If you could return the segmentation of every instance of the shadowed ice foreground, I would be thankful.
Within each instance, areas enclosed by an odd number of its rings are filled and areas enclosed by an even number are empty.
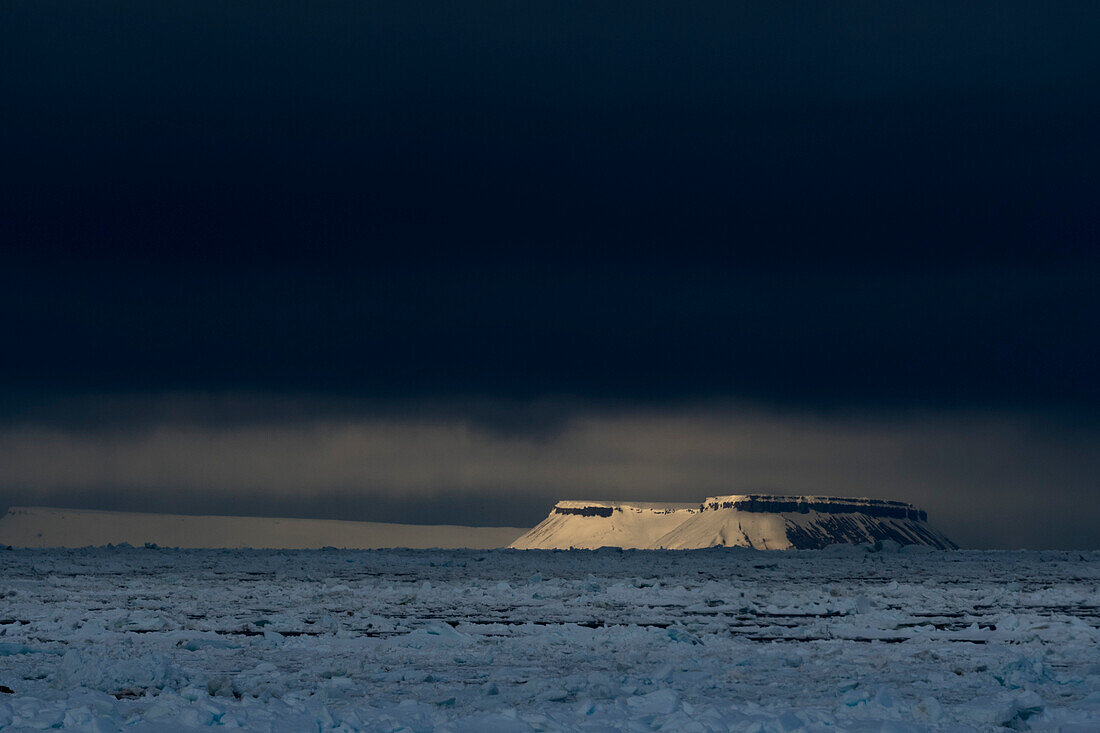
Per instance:
[[[747,494],[709,497],[701,505],[594,501],[560,501],[554,507],[549,517],[510,546],[517,549],[595,549],[606,546],[628,549],[699,549],[711,547],[744,547],[763,550],[820,549],[835,544],[863,544],[888,540],[903,545],[921,545],[944,549],[958,549],[954,542],[928,526],[926,513],[907,503],[877,499]]]
[[[538,731],[685,731],[785,733],[977,733],[1031,731],[1095,733],[1100,725],[1100,553],[945,551],[883,542],[881,547],[840,545],[825,550],[772,553],[740,548],[671,552],[609,550],[578,552],[419,550],[344,551],[182,550],[131,548],[0,550],[0,682],[14,693],[0,693],[0,729],[119,733],[187,731],[522,733]]]

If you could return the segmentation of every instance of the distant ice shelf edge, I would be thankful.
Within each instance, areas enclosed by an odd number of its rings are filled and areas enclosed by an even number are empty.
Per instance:
[[[819,549],[836,544],[856,544],[892,541],[902,545],[919,545],[942,549],[958,549],[956,544],[927,524],[927,513],[908,503],[880,499],[815,496],[781,496],[761,494],[740,494],[708,497],[700,504],[571,500],[559,501],[545,520],[509,545],[516,549],[595,549],[612,546],[627,549],[699,549],[713,547],[744,547],[764,550]]]
[[[411,525],[388,523],[294,518],[178,515],[43,507],[13,507],[0,518],[0,544],[24,548],[79,547],[128,544],[139,547],[147,543],[165,547],[194,548],[317,549],[327,547],[362,549],[408,548],[415,549],[491,549],[503,547],[528,530],[514,527],[478,527],[447,525]]]

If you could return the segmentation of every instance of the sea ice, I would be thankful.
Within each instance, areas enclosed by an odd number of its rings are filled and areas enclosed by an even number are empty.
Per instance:
[[[0,728],[112,731],[201,730],[211,727],[269,731],[333,730],[480,731],[580,730],[771,731],[1100,731],[1100,553],[839,550],[767,552],[739,549],[687,551],[225,551],[119,547],[81,550],[7,550],[0,553],[0,686]]]

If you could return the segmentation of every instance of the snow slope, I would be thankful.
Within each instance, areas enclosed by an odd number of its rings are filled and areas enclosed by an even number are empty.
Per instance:
[[[547,519],[513,542],[510,547],[517,549],[595,549],[607,546],[628,549],[650,548],[655,541],[698,512],[698,505],[690,504],[566,500],[558,502]]]
[[[819,549],[832,544],[857,544],[891,540],[903,545],[925,545],[943,549],[957,549],[953,542],[927,525],[925,513],[909,504],[875,499],[804,496],[776,496],[748,494],[706,498],[699,512],[655,541],[650,547],[665,549],[695,549],[718,546],[763,549]]]
[[[395,547],[448,549],[453,548],[485,549],[504,546],[525,532],[525,528],[439,525],[412,525],[366,522],[285,518],[175,515],[33,507],[12,507],[0,520],[0,544],[18,547],[80,547],[127,543],[138,546],[151,543],[162,546],[188,548],[310,548],[335,547],[370,549]]]

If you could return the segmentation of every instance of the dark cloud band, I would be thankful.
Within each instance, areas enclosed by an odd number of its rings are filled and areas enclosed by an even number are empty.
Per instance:
[[[799,494],[865,495],[910,501],[928,510],[936,524],[964,545],[990,547],[1087,547],[1100,542],[1094,496],[1100,464],[1092,448],[1100,438],[1098,431],[1025,415],[965,412],[827,415],[746,407],[682,405],[663,409],[573,409],[549,432],[509,430],[462,415],[454,406],[421,416],[361,413],[261,422],[138,420],[117,427],[9,423],[0,432],[0,500],[12,504],[45,503],[199,513],[285,514],[415,522],[438,521],[523,525],[538,522],[552,500],[565,497],[690,501],[746,489]]]

